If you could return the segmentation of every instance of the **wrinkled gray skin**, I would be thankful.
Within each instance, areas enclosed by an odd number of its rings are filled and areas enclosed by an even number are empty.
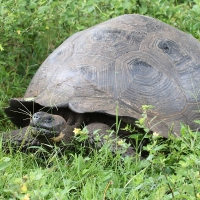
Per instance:
[[[38,112],[33,115],[30,121],[30,125],[19,130],[15,130],[4,134],[4,141],[9,140],[17,146],[20,150],[24,150],[26,151],[28,147],[35,146],[39,146],[42,144],[47,144],[60,146],[64,148],[64,149],[71,145],[74,137],[74,129],[82,126],[85,115],[76,115],[76,123],[73,122],[74,118],[72,115],[67,121],[61,116],[59,115],[50,114],[46,112]],[[87,140],[89,145],[93,147],[100,148],[108,141],[104,136],[108,136],[108,130],[110,130],[110,126],[103,123],[99,123],[95,122],[90,124],[86,126],[88,131],[88,138]],[[109,141],[111,141],[110,148],[113,153],[117,151],[121,153],[124,156],[134,156],[135,152],[132,147],[124,148],[117,143],[121,140],[117,138],[114,132],[109,138]],[[98,141],[95,134],[92,134],[98,130],[97,135],[98,133]]]

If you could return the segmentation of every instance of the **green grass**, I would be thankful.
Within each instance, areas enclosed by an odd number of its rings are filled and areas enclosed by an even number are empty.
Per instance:
[[[39,150],[35,153],[24,154],[20,152],[7,154],[1,151],[0,167],[1,175],[0,190],[1,192],[0,199],[27,199],[24,197],[30,197],[30,199],[87,199],[118,199],[122,200],[127,199],[163,199],[194,199],[200,195],[200,177],[199,173],[200,161],[200,133],[191,132],[186,126],[182,138],[178,138],[170,137],[167,141],[163,142],[161,138],[153,138],[151,142],[146,148],[150,153],[146,159],[140,160],[136,157],[127,157],[123,158],[119,155],[113,155],[104,147],[98,151],[95,150],[86,155],[83,146],[80,154],[70,153],[58,157],[58,148],[50,154],[45,153],[46,157],[41,158],[41,151]]]
[[[182,138],[171,137],[166,141],[153,136],[149,145],[145,147],[150,155],[142,161],[137,158],[122,158],[118,155],[112,155],[106,147],[86,154],[84,147],[79,148],[79,154],[69,152],[59,157],[57,148],[50,154],[43,152],[47,157],[41,158],[41,148],[35,153],[26,154],[21,152],[15,152],[5,153],[4,148],[0,145],[0,199],[46,200],[53,199],[83,199],[87,200],[112,199],[140,199],[156,200],[181,199],[200,199],[200,133],[191,131],[188,126],[182,126],[181,131]],[[75,1],[71,0],[64,1],[60,0],[50,1],[35,0],[31,1],[22,0],[14,1],[10,0],[4,1],[0,0],[0,33],[1,37],[0,46],[0,78],[1,82],[0,99],[0,133],[15,128],[4,114],[3,110],[8,104],[8,98],[23,96],[29,82],[35,72],[47,55],[69,36],[76,32],[116,16],[126,13],[139,13],[154,17],[193,35],[200,40],[200,4],[198,0],[172,0],[168,1],[162,0],[134,0],[130,1],[112,0]]]

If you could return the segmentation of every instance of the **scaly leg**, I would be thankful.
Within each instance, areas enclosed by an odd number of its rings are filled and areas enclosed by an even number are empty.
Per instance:
[[[135,154],[134,148],[130,146],[121,139],[117,137],[117,136],[110,128],[107,124],[99,123],[92,123],[86,126],[88,131],[89,131],[89,138],[88,140],[90,145],[91,145],[96,148],[101,148],[104,144],[109,143],[111,148],[111,150],[113,153],[117,153],[118,152],[123,156],[134,156]]]
[[[6,146],[8,147],[10,145],[16,148],[16,150],[26,151],[28,147],[33,146],[40,146],[40,143],[36,139],[32,137],[29,131],[29,126],[16,130],[12,130],[12,131],[5,132],[1,134],[2,138],[2,143]]]

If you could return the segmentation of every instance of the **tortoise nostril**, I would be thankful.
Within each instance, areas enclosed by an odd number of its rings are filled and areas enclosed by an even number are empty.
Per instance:
[[[49,124],[54,120],[53,116],[49,115],[48,113],[42,112],[38,112],[33,114],[31,123],[36,124],[34,125],[38,124],[37,125],[44,123]]]
[[[33,114],[32,118],[35,120],[39,119],[39,117],[37,113],[36,113],[34,114]]]
[[[38,119],[38,116],[33,116],[34,119]]]

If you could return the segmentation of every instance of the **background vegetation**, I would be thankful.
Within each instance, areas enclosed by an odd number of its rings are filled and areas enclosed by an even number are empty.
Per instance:
[[[151,142],[146,148],[149,152],[148,158],[141,161],[137,158],[122,158],[118,155],[113,156],[104,148],[97,152],[93,152],[87,156],[83,153],[66,155],[58,158],[56,149],[47,159],[40,159],[36,154],[10,153],[5,155],[4,150],[0,145],[0,169],[1,173],[0,190],[0,199],[88,199],[158,199],[200,199],[200,150],[199,132],[193,132],[186,126],[182,126],[180,133],[184,136],[180,139],[171,138],[165,142],[157,138],[151,138]],[[5,115],[3,110],[8,104],[8,98],[23,96],[27,86],[36,70],[48,55],[68,37],[74,33],[111,18],[127,13],[138,13],[151,16],[191,34],[200,40],[200,1],[194,0],[82,0],[0,0],[0,81],[1,85],[0,96],[0,132],[14,128]],[[165,155],[166,151],[171,152]]]

